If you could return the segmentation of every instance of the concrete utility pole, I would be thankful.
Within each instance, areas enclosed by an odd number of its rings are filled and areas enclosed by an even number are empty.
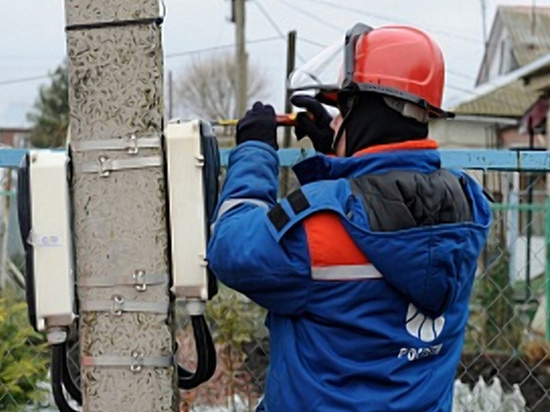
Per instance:
[[[84,412],[152,412],[175,411],[177,402],[174,389],[173,342],[170,312],[168,246],[164,165],[161,141],[164,126],[163,63],[158,0],[65,0],[67,44],[69,62],[69,88],[73,199],[76,261],[80,322],[81,368]]]
[[[237,75],[236,88],[237,86],[236,101],[237,118],[241,117],[245,114],[247,107],[247,83],[248,61],[248,56],[246,52],[246,32],[245,28],[246,22],[246,13],[245,0],[233,0],[234,19],[236,27],[236,53]]]

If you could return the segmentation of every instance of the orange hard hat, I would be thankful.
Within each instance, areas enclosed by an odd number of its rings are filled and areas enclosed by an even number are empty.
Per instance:
[[[373,92],[406,101],[420,107],[426,111],[428,118],[438,118],[453,117],[452,113],[444,112],[441,107],[445,77],[445,67],[443,55],[440,48],[429,35],[418,29],[408,26],[385,26],[378,28],[372,28],[363,24],[356,24],[346,35],[340,71],[336,84],[317,84],[314,88],[318,90],[317,97],[321,102],[334,105],[347,96],[359,92]]]
[[[441,107],[445,76],[445,66],[442,52],[436,43],[425,33],[415,28],[402,26],[385,26],[371,31],[359,37],[355,49],[355,66],[353,74],[354,83],[391,89],[420,98],[430,105],[437,108]]]

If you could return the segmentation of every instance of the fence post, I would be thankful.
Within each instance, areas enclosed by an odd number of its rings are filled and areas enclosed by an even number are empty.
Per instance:
[[[547,194],[545,202],[545,243],[546,251],[545,274],[545,280],[546,302],[545,312],[546,324],[545,330],[546,334],[546,340],[550,343],[550,198]]]
[[[2,214],[0,225],[0,291],[6,287],[8,279],[8,252],[10,213],[11,198],[10,198],[9,193],[12,187],[12,170],[8,168],[1,171],[3,175],[2,180],[2,189],[4,193],[3,201]]]
[[[69,66],[69,88],[73,199],[76,260],[80,321],[80,339],[82,370],[83,408],[84,412],[147,412],[174,411],[177,403],[173,386],[173,339],[169,316],[171,304],[169,289],[164,162],[161,141],[163,127],[163,60],[162,55],[159,0],[65,0],[67,44]]]

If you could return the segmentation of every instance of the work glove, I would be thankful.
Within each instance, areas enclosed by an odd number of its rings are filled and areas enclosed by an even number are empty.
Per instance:
[[[291,98],[291,103],[295,106],[306,109],[313,116],[313,120],[306,112],[297,113],[295,131],[298,140],[302,139],[307,135],[312,142],[315,150],[324,154],[329,154],[333,152],[332,148],[334,136],[334,132],[330,126],[332,120],[331,116],[321,103],[313,97],[306,95],[296,95]]]
[[[236,133],[236,144],[239,145],[248,141],[259,141],[267,144],[276,150],[278,150],[277,136],[277,122],[274,108],[270,105],[264,105],[260,102],[255,102],[251,110],[247,111],[246,115],[238,121]]]

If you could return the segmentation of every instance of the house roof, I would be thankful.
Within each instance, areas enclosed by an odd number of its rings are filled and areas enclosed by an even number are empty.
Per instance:
[[[27,133],[31,131],[31,128],[25,127],[0,127],[0,133]]]
[[[501,6],[498,10],[497,18],[500,17],[510,36],[514,56],[520,67],[524,66],[532,62],[538,58],[550,52],[550,7],[535,7],[534,9],[530,6]]]
[[[457,114],[505,117],[521,117],[538,97],[539,93],[525,88],[522,80],[526,75],[550,66],[550,60],[546,57],[550,56],[550,7],[538,7],[534,9],[530,6],[499,6],[491,34],[494,35],[494,31],[498,21],[502,22],[508,32],[514,57],[520,68],[489,83],[484,84],[476,88],[469,97],[452,106],[452,110]]]
[[[481,94],[474,94],[474,98],[469,98],[451,109],[454,113],[462,115],[476,115],[502,117],[521,117],[537,98],[539,94],[535,92],[526,90],[522,80],[515,80],[504,86],[498,87]]]
[[[457,114],[464,115],[492,116],[501,117],[511,117],[520,118],[531,107],[533,103],[539,97],[540,92],[525,87],[524,80],[537,74],[546,72],[550,70],[550,52],[536,60],[505,75],[498,78],[494,81],[478,87],[472,91],[470,96],[456,104],[451,106],[451,110]]]

